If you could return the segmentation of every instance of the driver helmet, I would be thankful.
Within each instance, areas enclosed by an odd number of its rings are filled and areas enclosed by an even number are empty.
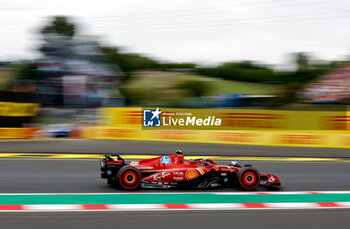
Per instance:
[[[177,151],[176,149],[176,154],[183,154],[183,151],[178,149]]]

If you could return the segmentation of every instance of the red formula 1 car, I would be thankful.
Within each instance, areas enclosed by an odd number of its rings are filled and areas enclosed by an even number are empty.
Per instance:
[[[254,190],[259,186],[277,187],[281,185],[280,181],[276,175],[261,173],[249,165],[240,166],[237,162],[232,162],[228,165],[217,165],[213,160],[204,158],[203,159],[185,160],[182,151],[177,150],[175,154],[157,157],[139,161],[132,161],[128,164],[118,155],[105,155],[105,158],[100,160],[101,170],[101,177],[107,179],[107,183],[118,187],[125,190],[135,190],[141,188],[163,188],[167,189],[174,188],[197,188],[201,189],[217,187],[233,186],[237,186],[244,190]]]

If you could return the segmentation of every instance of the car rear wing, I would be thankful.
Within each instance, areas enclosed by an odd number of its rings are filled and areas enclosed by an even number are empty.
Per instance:
[[[119,155],[117,154],[104,154],[105,159],[108,160],[113,160],[113,157],[117,157],[118,160],[123,161],[125,160]]]
[[[122,166],[126,165],[125,160],[120,156],[116,154],[104,154],[104,158],[101,158],[100,161],[101,177],[106,179],[106,178],[115,176],[119,170]]]

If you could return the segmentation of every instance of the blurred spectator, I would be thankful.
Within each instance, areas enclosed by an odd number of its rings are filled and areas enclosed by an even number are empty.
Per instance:
[[[313,103],[329,103],[342,104],[346,103],[350,97],[350,65],[345,65],[340,67],[339,67],[332,71],[327,74],[320,77],[315,81],[309,84],[303,89],[298,92],[299,96],[304,102]]]

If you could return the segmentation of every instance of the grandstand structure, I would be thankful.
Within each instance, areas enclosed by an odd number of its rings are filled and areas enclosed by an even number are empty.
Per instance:
[[[303,102],[312,103],[337,104],[350,104],[350,65],[343,65],[338,67],[324,75],[321,76],[317,79],[299,91],[298,96]]]

